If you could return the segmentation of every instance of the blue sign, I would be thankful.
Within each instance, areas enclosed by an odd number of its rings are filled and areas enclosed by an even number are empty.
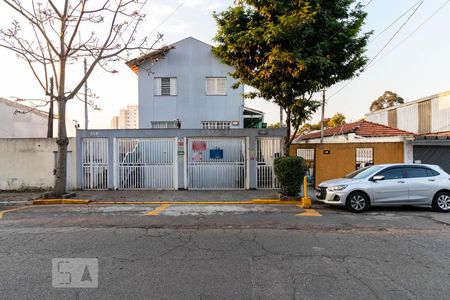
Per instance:
[[[223,149],[219,149],[217,148],[215,149],[211,149],[210,152],[210,159],[223,159]]]

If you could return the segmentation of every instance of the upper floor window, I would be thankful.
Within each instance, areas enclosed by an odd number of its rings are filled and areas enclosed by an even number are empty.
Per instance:
[[[152,128],[178,128],[178,122],[176,121],[151,121]]]
[[[206,95],[226,95],[226,77],[207,77],[206,80]]]
[[[231,127],[231,121],[203,121],[202,124],[202,128],[205,129],[230,129]]]
[[[177,79],[174,77],[155,77],[155,95],[158,96],[173,96],[177,95]]]

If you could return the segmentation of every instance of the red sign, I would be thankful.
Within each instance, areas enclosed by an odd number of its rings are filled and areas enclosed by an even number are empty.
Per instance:
[[[194,141],[192,144],[192,150],[197,151],[206,151],[206,142],[204,141]]]

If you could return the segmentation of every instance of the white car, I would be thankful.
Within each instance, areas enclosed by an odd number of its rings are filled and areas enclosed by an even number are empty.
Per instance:
[[[350,211],[359,213],[364,211],[370,206],[403,205],[430,205],[434,210],[442,212],[450,212],[450,176],[438,166],[434,165],[416,164],[384,164],[370,166],[354,171],[343,178],[331,180],[320,183],[315,193],[318,201],[328,204],[346,206]]]

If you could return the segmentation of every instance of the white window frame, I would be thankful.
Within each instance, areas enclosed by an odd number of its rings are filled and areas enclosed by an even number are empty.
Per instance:
[[[154,95],[157,96],[177,96],[177,78],[175,77],[155,77],[154,80]],[[164,93],[163,95],[163,79],[165,80],[169,80],[169,84],[168,89],[169,87],[169,93]]]
[[[227,78],[225,77],[206,77],[206,95],[209,96],[226,96],[227,94]],[[219,81],[223,79],[224,83],[223,90],[219,91]],[[211,83],[211,89],[207,88],[209,87],[209,83]]]
[[[231,121],[202,121],[202,129],[230,129],[231,127]]]
[[[163,129],[172,128],[178,128],[177,125],[177,121],[151,121],[151,128]]]

